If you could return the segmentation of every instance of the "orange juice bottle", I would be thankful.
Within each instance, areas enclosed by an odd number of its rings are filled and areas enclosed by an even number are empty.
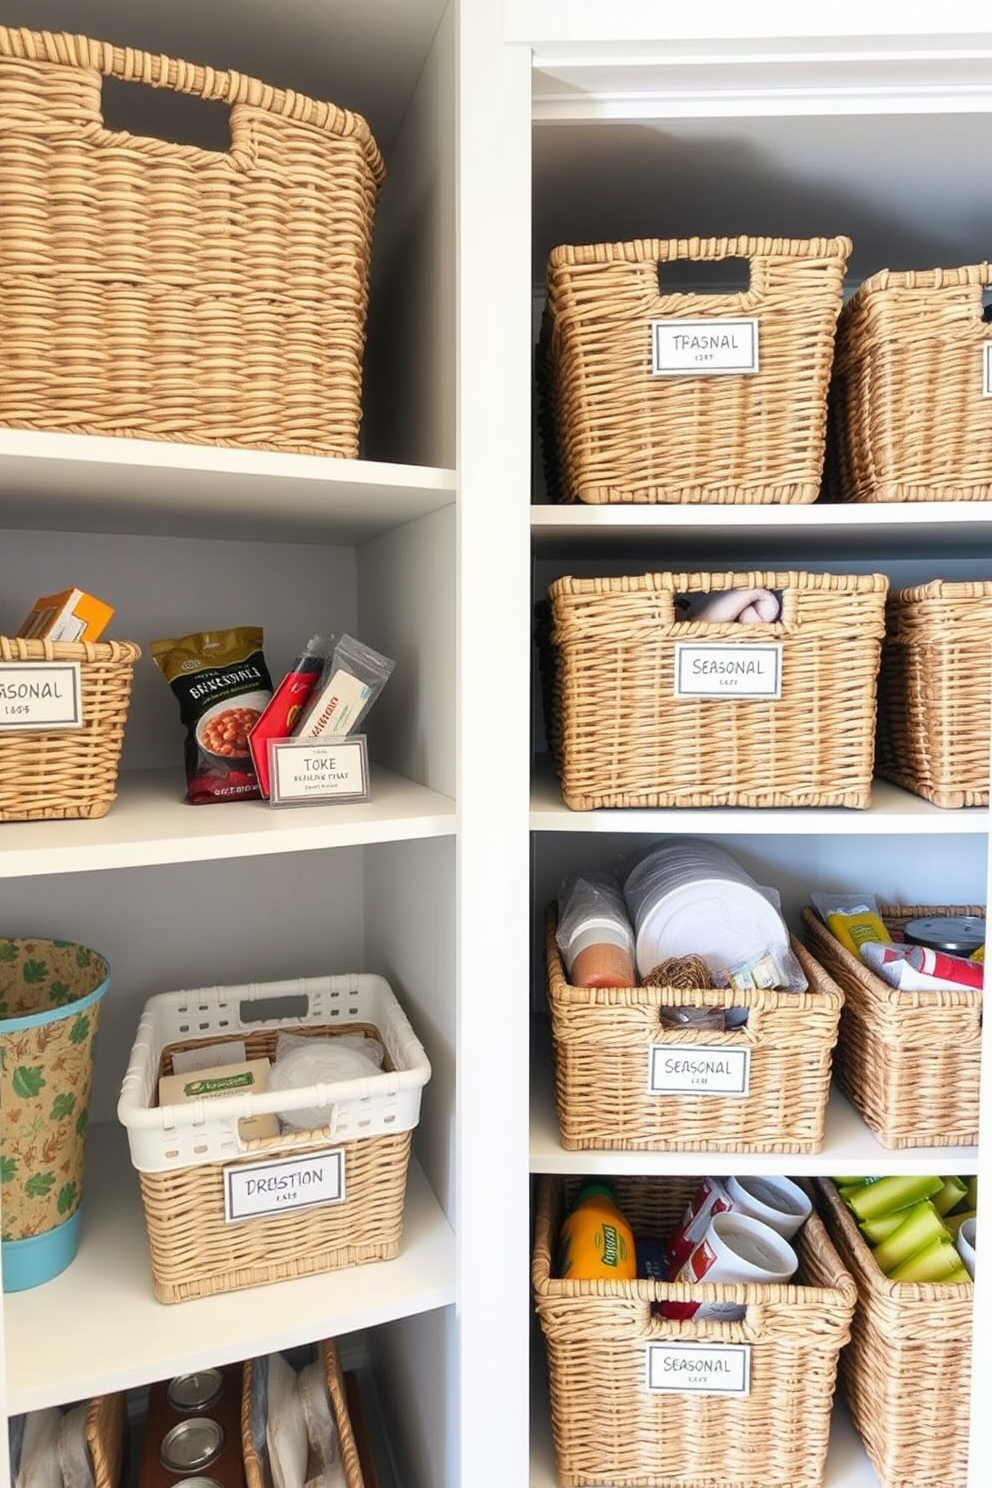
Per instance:
[[[617,1204],[611,1188],[606,1183],[588,1182],[581,1186],[574,1208],[565,1220],[561,1228],[559,1276],[572,1280],[632,1280],[636,1278],[636,1259],[633,1233]]]

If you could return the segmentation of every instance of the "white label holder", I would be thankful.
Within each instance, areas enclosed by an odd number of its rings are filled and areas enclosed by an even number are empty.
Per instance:
[[[269,741],[270,789],[270,804],[274,806],[355,802],[369,801],[371,794],[366,734],[345,736],[324,736],[312,740],[286,739]]]
[[[747,1097],[750,1092],[751,1049],[717,1045],[698,1045],[683,1043],[649,1045],[648,1092],[655,1095],[698,1095],[737,1098]]]
[[[76,729],[83,727],[80,662],[43,662],[0,662],[0,731],[46,731]]]
[[[650,321],[652,342],[652,375],[660,376],[756,374],[759,370],[759,326],[756,318],[731,319],[719,318],[691,320],[676,318]]]
[[[983,349],[983,397],[992,397],[992,340],[984,342]]]
[[[782,686],[783,646],[781,642],[754,644],[687,642],[675,642],[674,698],[709,698],[780,699]]]
[[[345,1155],[342,1149],[286,1159],[276,1159],[247,1165],[224,1167],[225,1221],[229,1223],[342,1203],[345,1199]]]
[[[751,1345],[745,1344],[650,1343],[646,1352],[646,1389],[652,1393],[691,1393],[744,1396],[750,1396]]]

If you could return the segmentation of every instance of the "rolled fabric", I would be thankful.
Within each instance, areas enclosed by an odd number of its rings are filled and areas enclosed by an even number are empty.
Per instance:
[[[858,949],[866,965],[890,985],[900,990],[915,991],[950,991],[981,988],[983,969],[979,964],[921,946],[889,945],[866,941]]]
[[[780,602],[771,591],[761,588],[746,588],[699,596],[698,609],[695,603],[690,602],[689,616],[691,620],[712,623],[773,623],[779,619],[781,610]]]

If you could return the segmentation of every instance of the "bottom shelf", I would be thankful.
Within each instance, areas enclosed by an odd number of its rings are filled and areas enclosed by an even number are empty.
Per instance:
[[[154,1300],[138,1182],[121,1129],[97,1126],[90,1134],[85,1187],[82,1242],[78,1256],[64,1273],[43,1286],[4,1297],[8,1413],[12,1414],[76,1400],[258,1355],[446,1306],[455,1301],[455,1249],[452,1231],[420,1167],[412,1162],[408,1181],[402,1251],[396,1259],[169,1306]]]
[[[862,1443],[843,1405],[839,1404],[835,1407],[832,1424],[831,1439],[824,1488],[880,1488],[879,1480],[865,1453]],[[530,1488],[558,1488],[559,1481],[556,1471],[550,1424],[550,1415],[543,1379],[532,1395]],[[587,1488],[599,1488],[594,1483]]]

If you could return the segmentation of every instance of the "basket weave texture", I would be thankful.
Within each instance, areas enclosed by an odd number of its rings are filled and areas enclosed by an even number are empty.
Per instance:
[[[722,572],[591,579],[561,578],[549,587],[552,656],[547,701],[549,734],[569,808],[741,805],[754,806],[870,806],[874,753],[876,684],[884,626],[885,577],[781,572]],[[675,698],[676,644],[682,642],[755,645],[782,642],[781,698]],[[782,593],[782,620],[768,626],[676,620],[676,595],[762,586]]]
[[[891,987],[842,945],[811,909],[803,909],[804,935],[814,955],[843,990],[845,998],[834,1064],[838,1083],[883,1145],[892,1149],[973,1145],[978,1139],[982,991],[970,989],[940,992],[909,992]],[[917,917],[985,914],[982,906],[880,906],[883,919],[891,929]]]
[[[412,1141],[411,1130],[341,1142],[307,1131],[285,1131],[276,1137],[250,1142],[251,1152],[243,1158],[160,1172],[139,1172],[155,1295],[160,1302],[173,1303],[396,1257],[400,1251],[405,1193]],[[253,1218],[240,1224],[225,1222],[224,1171],[273,1157],[309,1153],[319,1157],[322,1151],[343,1152],[346,1177],[346,1199],[339,1204]],[[274,1058],[279,1029],[265,1029],[245,1036],[247,1059]],[[310,1036],[362,1032],[381,1039],[380,1030],[365,1025],[341,1024],[309,1029]],[[172,1073],[172,1056],[181,1049],[202,1047],[202,1039],[171,1045],[161,1061],[160,1074]],[[388,1053],[383,1068],[391,1068]]]
[[[894,1283],[884,1276],[831,1180],[817,1180],[821,1209],[832,1241],[857,1286],[858,1302],[852,1322],[851,1341],[841,1356],[840,1379],[851,1414],[884,1488],[967,1488],[973,1300],[973,1285]]]
[[[812,1215],[795,1243],[801,1267],[791,1285],[562,1281],[553,1274],[558,1232],[577,1185],[547,1176],[539,1181],[532,1277],[539,1319],[547,1340],[553,1433],[561,1488],[639,1488],[822,1488],[838,1354],[848,1337],[856,1291],[816,1214]],[[647,1345],[653,1342],[748,1344],[751,1350],[751,1388],[748,1396],[652,1393],[645,1389]],[[652,1179],[620,1177],[613,1181],[619,1205],[637,1233],[659,1236],[675,1226],[699,1181],[691,1178]],[[742,1322],[674,1321],[652,1316],[651,1303],[664,1300],[733,1301],[748,1306]]]
[[[887,605],[887,631],[879,683],[878,773],[947,809],[989,804],[990,733],[992,729],[992,582],[934,582],[892,594]]]
[[[827,397],[835,333],[850,242],[845,238],[798,240],[740,237],[719,239],[650,240],[554,249],[548,261],[548,342],[538,355],[548,375],[564,497],[591,503],[810,503],[820,492],[827,420]],[[750,374],[666,376],[652,373],[652,320],[704,320],[718,328],[721,320],[754,317],[759,322],[759,370]],[[750,263],[750,288],[743,294],[664,293],[666,265],[676,261],[706,261],[742,257]]]
[[[992,265],[985,263],[960,268],[905,272],[881,271],[865,281],[842,311],[837,331],[837,352],[831,396],[831,483],[838,498],[853,501],[992,500],[992,476],[987,453],[992,437],[992,398],[983,395],[983,360],[992,344],[992,325],[982,321],[983,288],[992,283]]]
[[[363,118],[240,75],[75,36],[0,27],[0,333],[0,422],[5,426],[356,456],[361,408],[361,377],[373,218],[383,161]],[[230,149],[220,152],[107,130],[102,117],[102,77],[118,78],[230,105]]]
[[[556,917],[552,907],[547,917],[546,948],[548,991],[554,1046],[556,1096],[563,1148],[570,1150],[588,1149],[714,1151],[818,1152],[822,1149],[832,1056],[843,995],[802,946],[792,945],[811,986],[807,993],[660,988],[596,989],[568,985],[555,937]],[[650,1048],[658,1043],[672,1049],[702,1043],[708,1046],[751,1049],[750,1094],[735,1098],[701,1095],[658,1096],[648,1091]],[[748,1024],[728,1032],[671,1029],[660,1024],[661,1008],[748,1006]]]
[[[82,728],[41,732],[0,732],[0,821],[103,817],[116,799],[116,785],[134,666],[141,653],[139,646],[128,642],[64,643],[36,640],[18,640],[0,636],[0,662],[79,662],[81,667]]]
[[[320,1357],[324,1368],[332,1415],[338,1430],[343,1474],[345,1488],[366,1488],[346,1400],[344,1378],[336,1345],[332,1339],[318,1344]],[[241,1420],[242,1448],[247,1488],[270,1488],[271,1476],[256,1452],[251,1429],[251,1401],[254,1360],[249,1360],[244,1363]]]
[[[125,1453],[127,1418],[126,1394],[116,1393],[92,1398],[88,1404],[85,1426],[87,1445],[93,1469],[94,1488],[117,1488],[121,1481]]]

